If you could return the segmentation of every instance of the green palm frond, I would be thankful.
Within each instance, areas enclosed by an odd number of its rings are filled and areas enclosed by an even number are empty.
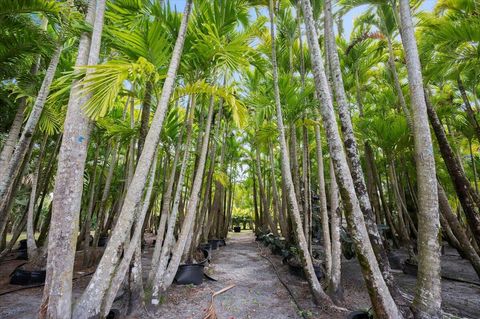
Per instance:
[[[15,14],[26,13],[39,12],[55,14],[59,13],[61,9],[61,6],[59,2],[52,0],[0,0],[0,17],[9,14]]]
[[[138,28],[138,26],[145,24],[150,19],[150,15],[152,11],[153,7],[157,1],[145,0],[117,0],[113,1],[108,1],[108,9],[105,14],[106,19],[116,26],[120,26],[124,28],[132,30]]]
[[[97,119],[106,115],[114,106],[114,101],[125,86],[127,80],[132,83],[142,79],[148,79],[153,72],[154,68],[152,64],[143,58],[139,58],[137,62],[133,63],[125,60],[111,60],[103,64],[92,66],[85,66],[77,68],[87,73],[83,80],[79,84],[81,87],[78,93],[83,96],[91,96],[83,106],[87,116],[93,119]]]
[[[38,123],[38,126],[41,132],[51,136],[56,134],[60,132],[62,127],[63,121],[65,117],[66,113],[66,109],[61,109],[55,108],[51,105],[45,105]]]
[[[229,176],[224,172],[215,170],[213,178],[215,179],[213,180],[221,184],[222,186],[227,187],[228,187],[230,183],[229,180]]]
[[[156,20],[156,21],[147,23],[139,29],[131,30],[115,27],[106,28],[106,33],[113,47],[117,49],[132,59],[137,60],[141,57],[143,57],[158,68],[163,67],[167,64],[169,57],[171,48],[171,44],[168,40],[166,33],[164,31],[162,23]]]
[[[139,131],[139,125],[137,125],[133,128],[130,127],[130,120],[128,119],[122,120],[124,119],[114,119],[106,117],[98,120],[97,125],[106,132],[105,134],[107,138],[116,138],[125,143],[130,141],[133,137],[137,135]]]
[[[171,107],[165,119],[162,130],[162,141],[170,143],[176,143],[177,138],[181,126],[184,121],[186,113],[184,107]]]
[[[278,130],[275,124],[271,121],[266,121],[260,127],[259,126],[255,132],[255,143],[259,145],[267,145],[278,138]]]
[[[240,128],[244,127],[248,120],[248,112],[245,106],[236,96],[231,88],[225,88],[212,85],[208,83],[204,80],[200,80],[193,83],[189,83],[183,87],[177,87],[173,95],[173,99],[177,99],[182,96],[197,94],[205,94],[208,96],[215,96],[223,99],[225,103],[229,106],[231,111],[233,120],[236,126]]]

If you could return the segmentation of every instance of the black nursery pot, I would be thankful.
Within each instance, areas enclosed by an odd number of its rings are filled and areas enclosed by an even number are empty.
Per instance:
[[[204,265],[200,264],[186,264],[184,265],[180,265],[177,271],[175,278],[176,283],[180,285],[189,285],[187,284],[199,285],[203,282],[204,270]]]
[[[28,255],[27,250],[19,250],[17,253],[16,257],[14,258],[17,260],[28,260]]]
[[[203,250],[207,250],[210,256],[212,250],[212,246],[211,243],[203,243],[198,246],[199,249]]]
[[[46,275],[46,271],[44,270],[33,271],[29,271],[18,268],[14,270],[14,271],[10,276],[10,284],[15,285],[22,285],[41,284],[45,282]]]
[[[241,227],[240,226],[236,226],[233,228],[234,232],[239,233],[241,232]]]
[[[106,245],[108,241],[108,236],[100,236],[99,239],[98,243],[98,247],[102,247],[106,246]]]
[[[14,271],[11,275],[10,282],[10,284],[15,285],[29,285],[31,276],[31,272],[29,271],[24,270],[16,268]]]
[[[202,249],[211,250],[211,243],[203,243],[199,245],[199,248]]]
[[[315,265],[313,266],[315,274],[318,280],[322,279],[324,275],[323,272],[322,267],[319,265]]]
[[[30,282],[31,284],[35,284],[44,283],[46,278],[46,272],[45,270],[42,270],[38,271],[31,271],[30,274]]]
[[[226,243],[224,239],[212,239],[208,241],[211,245],[211,249],[214,250],[220,247],[225,246],[226,246]]]
[[[210,254],[209,250],[205,249],[201,249],[203,253],[204,257],[204,259],[197,264],[200,264],[205,266],[210,260]]]
[[[404,263],[402,269],[403,273],[416,276],[418,272],[418,265],[417,265],[413,263],[409,260],[407,258]]]
[[[368,312],[366,311],[354,311],[347,315],[346,319],[370,319],[372,318]]]
[[[120,317],[120,311],[116,309],[112,309],[112,311],[111,309],[106,317],[106,319],[119,319]]]
[[[270,248],[272,253],[272,254],[280,256],[282,255],[282,250],[279,246],[273,245],[272,244]]]
[[[406,259],[401,257],[398,253],[393,252],[388,254],[388,258],[391,268],[399,270],[403,268],[403,264],[405,260]]]
[[[209,240],[210,246],[211,244],[211,249],[214,250],[218,249],[218,241],[216,240]]]
[[[19,241],[19,246],[18,250],[27,250],[27,239],[24,239]]]

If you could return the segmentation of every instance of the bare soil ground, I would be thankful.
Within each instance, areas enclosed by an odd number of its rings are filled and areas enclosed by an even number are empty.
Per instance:
[[[214,251],[211,266],[207,269],[210,276],[218,280],[216,282],[208,281],[198,287],[178,286],[172,286],[165,302],[154,317],[167,319],[186,318],[202,318],[209,304],[212,293],[230,285],[235,284],[234,288],[216,297],[215,306],[218,317],[227,319],[273,318],[277,319],[302,318],[302,313],[305,317],[318,318],[344,318],[345,314],[333,313],[326,313],[312,303],[307,283],[289,274],[286,266],[282,265],[280,257],[271,255],[269,250],[255,242],[253,234],[243,232],[239,234],[231,234],[232,238],[227,241],[227,246]],[[288,285],[293,293],[294,299],[280,281],[271,263],[260,255],[262,254],[272,261],[280,276]],[[294,300],[298,302],[301,308],[299,309]]]
[[[239,234],[230,233],[231,238],[227,242],[227,246],[213,251],[211,265],[205,270],[218,281],[205,280],[203,284],[198,286],[183,286],[173,285],[168,291],[164,302],[155,313],[146,313],[129,318],[134,319],[162,318],[167,319],[202,319],[209,304],[212,293],[235,283],[234,288],[216,297],[215,308],[219,319],[272,318],[276,319],[297,318],[342,319],[346,317],[346,313],[329,311],[313,304],[307,282],[289,273],[288,267],[281,262],[281,257],[270,254],[270,250],[254,240],[254,236],[249,232],[243,232]],[[462,260],[454,250],[448,249],[442,259],[442,274],[450,279],[442,279],[443,310],[462,318],[480,319],[480,283],[468,261]],[[0,319],[35,319],[42,295],[42,287],[37,287],[14,291],[22,287],[8,284],[8,276],[16,266],[25,261],[11,261],[0,263]],[[342,264],[342,284],[344,291],[344,307],[352,310],[367,309],[371,306],[358,263],[355,258],[351,260],[344,260]],[[413,295],[416,276],[403,274],[400,269],[393,272],[399,285],[405,292]],[[80,269],[75,272],[74,291],[74,299],[79,296],[88,283],[90,276],[85,276],[87,270]],[[149,271],[152,248],[147,248],[143,258],[145,276]],[[283,286],[282,281],[288,286],[292,294]]]

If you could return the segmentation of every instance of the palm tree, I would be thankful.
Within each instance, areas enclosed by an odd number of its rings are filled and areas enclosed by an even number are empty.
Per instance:
[[[70,92],[70,97],[64,127],[63,139],[60,149],[57,172],[55,183],[53,205],[48,244],[47,275],[40,315],[41,318],[53,318],[70,317],[71,312],[71,295],[73,267],[75,252],[72,248],[76,245],[78,223],[83,187],[83,178],[90,128],[90,124],[82,108],[86,99],[78,97],[78,87],[74,84]],[[84,33],[81,38],[76,62],[76,66],[93,65],[98,63],[105,7],[105,0],[90,0],[86,19],[87,23],[93,24],[92,34]]]
[[[377,316],[388,318],[401,318],[402,316],[389,292],[381,273],[368,237],[366,226],[354,188],[353,182],[340,139],[333,108],[330,91],[324,69],[315,25],[312,14],[312,8],[308,0],[302,0],[302,9],[305,21],[313,71],[317,93],[320,98],[320,108],[327,137],[331,157],[333,161],[335,172],[347,215],[347,220],[355,244],[356,252],[362,266],[362,271],[367,284],[373,307]]]
[[[327,44],[327,55],[329,62],[332,75],[332,81],[339,112],[339,116],[343,133],[345,150],[350,161],[350,167],[357,197],[365,219],[370,241],[384,278],[390,290],[394,293],[397,288],[393,281],[393,277],[390,272],[390,267],[386,252],[375,221],[375,217],[368,194],[357,145],[353,130],[353,127],[347,102],[347,97],[345,92],[338,54],[336,47],[333,25],[332,5],[331,0],[325,0],[325,37]]]
[[[160,138],[160,134],[170,98],[173,91],[176,75],[180,62],[184,44],[189,17],[193,1],[189,0],[187,3],[183,14],[178,34],[160,99],[149,131],[145,140],[145,146],[137,163],[134,175],[126,193],[125,200],[119,215],[117,224],[112,233],[107,247],[94,275],[75,308],[73,314],[74,318],[87,318],[101,313],[105,301],[104,298],[110,286],[110,281],[114,274],[121,256],[119,248],[126,240],[133,222],[134,213],[141,200],[156,147]]]
[[[419,208],[418,217],[418,276],[415,297],[413,303],[413,313],[420,318],[441,318],[440,257],[440,247],[437,237],[440,225],[439,218],[437,189],[431,186],[436,184],[436,173],[433,149],[428,121],[420,62],[414,32],[410,9],[410,4],[408,0],[400,0],[399,5],[402,29],[401,35],[405,52],[413,113],[414,135],[417,175]]]
[[[29,117],[22,130],[21,125],[23,118],[23,112],[26,105],[22,99],[10,131],[9,137],[5,143],[0,156],[0,236],[1,238],[8,220],[11,203],[15,191],[16,181],[21,173],[23,161],[27,154],[36,128],[39,121],[49,93],[56,72],[63,46],[62,39],[59,39],[54,52],[51,58],[40,89]],[[39,10],[44,12],[49,10],[58,13],[60,6],[53,3],[47,3],[43,6],[26,2],[21,6],[17,7],[10,4],[5,5],[3,14],[12,13],[26,12]],[[20,139],[18,136],[21,130]]]
[[[289,159],[285,136],[285,130],[283,122],[283,116],[281,107],[279,86],[278,81],[278,70],[276,57],[275,32],[275,27],[274,0],[269,0],[269,5],[271,41],[271,55],[274,90],[274,95],[277,120],[277,128],[279,137],[282,171],[282,175],[285,182],[287,197],[292,216],[293,229],[298,240],[299,250],[301,261],[315,301],[322,304],[332,305],[332,301],[324,292],[315,274],[305,234],[302,228],[302,223],[301,218],[290,169]]]

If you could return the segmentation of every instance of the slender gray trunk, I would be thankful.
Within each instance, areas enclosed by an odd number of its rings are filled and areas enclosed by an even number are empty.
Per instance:
[[[271,171],[272,190],[273,196],[273,201],[275,212],[276,215],[279,216],[281,233],[285,237],[288,228],[285,223],[282,210],[280,207],[280,201],[277,188],[276,181],[274,161],[273,152],[273,148],[270,142],[269,145],[269,155]]]
[[[121,254],[123,243],[128,239],[130,230],[133,222],[136,209],[140,204],[145,186],[153,159],[156,147],[159,141],[163,123],[175,82],[177,72],[180,61],[187,29],[188,20],[192,5],[191,0],[188,0],[182,18],[177,38],[163,88],[152,123],[151,127],[147,135],[142,153],[138,161],[135,173],[128,189],[124,203],[119,216],[118,221],[110,237],[109,243],[99,264],[96,271],[74,310],[75,319],[88,318],[99,314],[101,310],[99,304],[95,301],[102,298],[109,286],[111,280],[115,273]]]
[[[3,146],[2,150],[0,154],[0,176],[3,176],[6,169],[13,153],[16,145],[18,141],[24,119],[24,112],[27,105],[26,98],[21,98],[19,101],[19,105],[13,122],[8,133],[8,136]]]
[[[95,191],[96,187],[97,179],[97,171],[98,159],[100,151],[100,146],[101,145],[97,144],[95,153],[94,162],[93,172],[89,187],[89,196],[87,209],[85,217],[84,226],[85,232],[84,236],[83,249],[84,253],[83,254],[83,265],[87,267],[90,266],[90,258],[89,254],[90,240],[90,236],[91,220],[93,212],[95,202],[94,202],[96,195]]]
[[[438,184],[439,206],[441,213],[447,222],[451,230],[458,241],[458,246],[463,254],[471,263],[480,279],[480,257],[475,250],[470,241],[465,231],[450,207],[447,196],[443,188],[439,182]]]
[[[158,279],[163,277],[168,265],[170,252],[175,241],[174,234],[175,226],[178,222],[179,206],[181,195],[184,185],[186,170],[187,172],[188,161],[190,157],[191,144],[192,140],[193,121],[195,112],[195,98],[192,98],[191,108],[187,124],[186,131],[187,135],[183,155],[179,176],[173,202],[173,206],[170,213],[169,212],[169,207],[166,212],[169,213],[168,217],[168,223],[165,236],[159,256],[152,260],[152,275],[153,273],[151,284],[153,288],[158,281]]]
[[[133,273],[132,275],[137,278],[136,281],[136,293],[142,295],[143,288],[140,274],[140,280],[138,277],[138,271],[141,270],[141,259],[137,259],[140,248],[140,243],[143,225],[148,209],[155,179],[155,173],[157,166],[157,161],[158,157],[156,152],[151,167],[149,183],[146,192],[142,205],[137,209],[136,216],[135,225],[133,228],[133,234],[127,249],[124,251],[124,255],[111,282],[107,293],[104,295],[102,300],[98,300],[97,302],[102,304],[101,307],[103,316],[107,316],[110,309],[114,301],[118,291],[123,281],[131,263],[130,261],[134,255],[137,255],[136,260],[136,267],[132,269]],[[133,305],[136,307],[140,305]]]
[[[172,257],[168,267],[160,278],[157,273],[152,291],[152,297],[151,301],[152,305],[158,305],[159,301],[159,293],[163,293],[172,283],[175,275],[178,269],[179,263],[188,241],[193,227],[198,204],[200,198],[200,194],[204,173],[205,164],[208,150],[211,124],[213,116],[214,99],[211,97],[205,130],[203,137],[202,146],[197,168],[194,179],[190,196],[186,210],[186,215],[182,224],[176,245],[173,251]]]
[[[33,174],[32,186],[28,208],[27,223],[27,247],[28,259],[31,260],[35,257],[35,253],[37,249],[35,238],[34,219],[35,205],[37,198],[37,190],[39,177],[41,169],[42,161],[45,153],[46,145],[48,138],[46,134],[41,145],[40,152],[39,156],[38,156],[36,168]]]
[[[330,160],[330,178],[331,182],[330,189],[330,203],[331,207],[330,211],[331,221],[330,223],[331,227],[331,274],[329,282],[329,289],[328,291],[334,301],[339,302],[343,299],[343,289],[341,285],[341,260],[342,256],[340,232],[341,222],[341,210],[339,206],[339,201],[338,186],[336,181],[334,169],[332,160]]]
[[[111,159],[112,159],[110,164],[105,183],[100,201],[98,205],[97,216],[97,223],[92,247],[97,247],[99,239],[103,230],[103,225],[105,217],[106,204],[110,191],[115,169],[118,159],[118,153],[120,146],[119,141],[115,141],[114,149],[112,153]]]
[[[325,0],[325,38],[328,43],[327,47],[328,51],[327,55],[331,66],[332,81],[334,88],[335,98],[337,102],[342,131],[343,133],[345,151],[347,156],[350,161],[350,169],[360,207],[363,213],[370,241],[383,276],[389,288],[393,292],[396,288],[393,281],[393,277],[390,272],[390,267],[387,255],[379,232],[375,221],[375,217],[368,194],[360,159],[357,143],[355,138],[342,76],[338,54],[336,47],[333,25],[332,5],[331,0]]]
[[[71,309],[72,301],[72,281],[76,242],[78,233],[78,223],[83,187],[83,177],[88,144],[90,127],[89,121],[82,110],[82,106],[87,99],[78,97],[79,85],[74,81],[71,89],[65,122],[62,142],[59,153],[58,166],[54,189],[54,194],[48,244],[47,275],[39,317],[51,319],[58,318],[70,318],[72,313]],[[103,19],[105,7],[105,0],[90,0],[86,19],[87,23],[93,24],[93,31],[91,36],[86,32],[81,37],[75,66],[95,65],[98,60],[103,24]]]
[[[436,169],[425,100],[421,68],[410,9],[410,4],[408,0],[399,0],[402,30],[401,36],[405,52],[414,122],[414,136],[416,160],[418,193],[419,208],[418,217],[418,271],[416,291],[412,307],[416,318],[441,318],[441,302],[442,304],[440,269],[440,248],[438,236],[440,226],[437,188],[431,186],[436,184]]]
[[[180,156],[181,150],[180,146],[182,142],[185,130],[190,128],[189,123],[189,112],[194,108],[195,100],[195,95],[193,95],[190,100],[188,109],[187,110],[183,126],[177,140],[177,145],[171,170],[166,190],[164,193],[160,215],[160,219],[158,228],[154,250],[152,257],[151,267],[148,278],[149,278],[149,282],[153,282],[162,249],[165,233],[165,229],[166,223],[169,218],[171,205],[172,195],[175,183],[177,181],[177,188],[181,188],[181,186],[177,180],[177,167]],[[186,133],[190,134],[190,130]],[[183,166],[183,160],[182,162],[182,168]],[[187,136],[188,141],[188,135]]]
[[[391,36],[387,36],[388,52],[388,64],[393,78],[394,86],[397,96],[399,103],[407,121],[408,126],[411,132],[413,132],[413,122],[410,111],[407,106],[403,92],[400,82],[398,74],[396,69],[395,60],[392,44],[390,37]]]
[[[6,168],[2,175],[0,175],[0,237],[3,232],[7,221],[9,212],[8,197],[12,194],[12,190],[15,184],[15,181],[21,172],[21,168],[32,140],[37,124],[39,120],[49,93],[51,84],[53,81],[60,58],[63,46],[60,44],[56,49],[51,59],[31,113],[24,127],[20,138],[17,143]]]
[[[308,131],[304,122],[302,128],[302,135],[303,139],[302,144],[302,148],[303,152],[302,156],[303,194],[302,193],[303,199],[304,224],[305,234],[310,252],[312,252],[312,216],[311,203],[310,180],[310,159],[308,145]]]
[[[320,96],[320,110],[322,115],[331,157],[333,161],[335,173],[338,183],[344,206],[346,209],[347,220],[354,242],[357,254],[372,303],[373,308],[377,316],[384,318],[403,318],[389,292],[384,280],[370,243],[365,223],[355,191],[354,185],[343,149],[339,133],[333,108],[333,105],[320,51],[317,34],[312,14],[312,9],[309,0],[302,0],[302,5],[311,57],[311,61],[317,94]]]
[[[303,230],[299,207],[290,170],[290,164],[285,134],[285,127],[283,122],[283,118],[280,99],[278,72],[276,53],[275,34],[275,22],[274,15],[273,0],[269,0],[269,4],[271,43],[271,55],[273,74],[274,92],[277,121],[277,129],[279,134],[280,152],[281,156],[282,174],[285,181],[288,201],[291,209],[293,226],[299,248],[299,253],[303,268],[312,293],[314,298],[315,302],[327,305],[333,305],[332,301],[323,290],[315,274],[311,257]]]
[[[332,246],[330,237],[329,220],[327,205],[327,198],[325,188],[325,181],[323,157],[322,143],[321,140],[320,126],[316,123],[315,127],[316,149],[317,158],[318,176],[318,187],[320,207],[320,217],[322,225],[323,243],[325,254],[326,281],[330,281],[332,277]],[[333,188],[336,184],[331,186],[332,195],[331,196],[331,214],[333,214],[338,206],[338,199],[336,199],[337,193],[334,194]],[[333,238],[333,221],[332,219],[332,240]],[[332,206],[334,203],[336,206]]]

